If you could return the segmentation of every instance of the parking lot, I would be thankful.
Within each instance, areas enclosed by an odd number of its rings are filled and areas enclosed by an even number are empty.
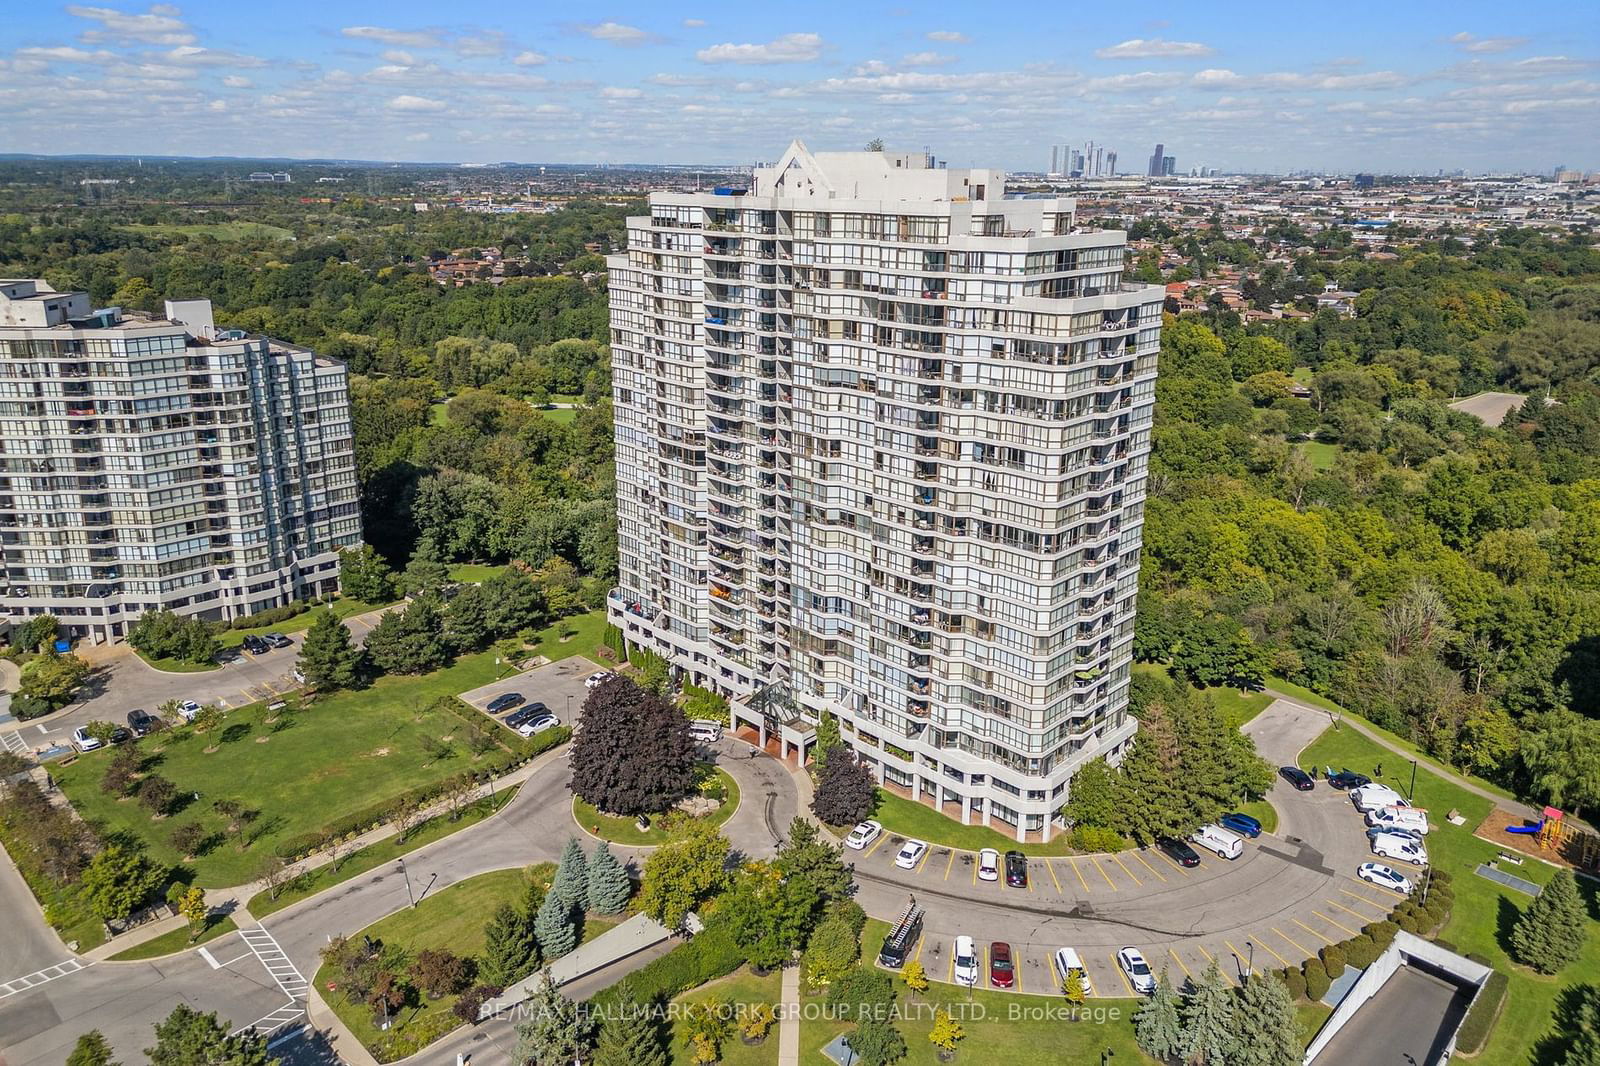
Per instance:
[[[526,702],[517,708],[542,701],[563,725],[572,725],[580,712],[587,690],[583,681],[603,668],[581,656],[572,657],[518,673],[461,694],[460,698],[471,706],[487,714],[486,706],[502,694],[515,692],[523,696]]]

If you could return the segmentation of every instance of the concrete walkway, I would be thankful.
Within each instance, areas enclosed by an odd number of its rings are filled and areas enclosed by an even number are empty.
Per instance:
[[[800,1001],[800,967],[797,962],[783,967],[781,983],[782,1004],[779,1025],[778,1066],[798,1066],[800,1059],[801,1006]]]

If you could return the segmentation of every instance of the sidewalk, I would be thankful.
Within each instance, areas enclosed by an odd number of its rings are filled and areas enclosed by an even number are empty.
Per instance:
[[[782,998],[778,1050],[778,1066],[798,1066],[800,1049],[800,965],[792,962],[782,969],[781,992]]]

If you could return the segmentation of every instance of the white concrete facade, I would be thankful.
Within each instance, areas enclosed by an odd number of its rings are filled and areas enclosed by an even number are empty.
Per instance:
[[[750,188],[651,196],[651,215],[629,219],[629,251],[609,258],[621,573],[609,610],[630,641],[663,654],[693,680],[734,696],[734,713],[802,758],[821,710],[838,715],[846,738],[884,781],[959,818],[1037,840],[1053,834],[1072,773],[1089,758],[1118,757],[1136,728],[1126,706],[1163,289],[1123,284],[1125,233],[1079,230],[1072,199],[1005,198],[1003,171],[931,169],[922,154],[810,153],[796,141],[776,166],[756,168]]]
[[[0,280],[0,536],[4,573],[0,615],[14,624],[40,614],[55,614],[70,635],[100,642],[119,639],[144,610],[165,608],[210,619],[228,619],[337,589],[339,549],[359,543],[361,533],[347,376],[342,364],[278,342],[215,330],[208,300],[168,304],[166,317],[125,316],[115,309],[92,311],[85,293],[57,293],[41,280]]]

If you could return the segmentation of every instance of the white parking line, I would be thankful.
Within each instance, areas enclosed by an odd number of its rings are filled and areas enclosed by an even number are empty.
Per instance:
[[[71,959],[28,975],[0,983],[0,1000],[60,978],[68,976],[81,970],[92,964],[85,964],[75,959]]]

